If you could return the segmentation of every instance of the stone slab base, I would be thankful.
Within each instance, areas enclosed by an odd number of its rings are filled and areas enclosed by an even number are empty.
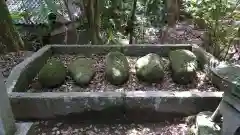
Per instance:
[[[17,130],[14,135],[35,135],[34,131],[32,125],[33,127],[33,123],[28,123],[22,122],[24,123],[16,123],[16,126]]]
[[[223,100],[220,105],[220,113],[222,114],[223,118],[222,131],[222,135],[239,135],[240,129],[240,116],[239,111],[238,111],[231,105],[227,102],[225,101],[227,100]]]

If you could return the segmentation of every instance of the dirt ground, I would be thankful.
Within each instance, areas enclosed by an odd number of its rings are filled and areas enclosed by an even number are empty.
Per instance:
[[[13,52],[5,54],[0,54],[0,73],[2,73],[3,77],[6,78],[8,77],[10,73],[13,68],[14,67],[18,64],[20,63],[26,58],[32,55],[35,52],[27,51],[21,51],[17,53],[15,52]]]
[[[185,123],[182,121],[177,120],[177,121],[169,123],[167,121],[159,123],[154,123],[134,124],[135,123],[127,124],[95,124],[73,123],[63,122],[51,121],[46,121],[36,122],[34,125],[34,129],[36,133],[36,135],[192,135],[190,131],[190,126],[189,126]]]

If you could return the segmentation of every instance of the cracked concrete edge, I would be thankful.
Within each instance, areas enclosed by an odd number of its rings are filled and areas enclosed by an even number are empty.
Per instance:
[[[16,127],[17,129],[14,135],[35,135],[33,124],[34,123],[28,122],[18,122],[17,124],[16,122]]]
[[[6,86],[8,93],[10,93],[16,91],[24,91],[27,86],[29,81],[30,81],[35,77],[37,73],[35,71],[40,69],[42,66],[46,61],[49,56],[51,56],[52,52],[51,50],[51,46],[46,46],[36,52],[31,56],[27,58],[22,62],[14,67],[11,72],[9,76],[6,81]]]
[[[178,92],[156,91],[134,91],[130,92],[80,92],[58,93],[47,92],[45,93],[18,93],[14,92],[10,94],[10,99],[14,114],[16,119],[43,119],[54,118],[57,116],[65,116],[69,114],[77,113],[81,113],[92,110],[99,111],[110,108],[110,107],[123,106],[128,110],[135,109],[142,109],[147,110],[149,109],[159,113],[177,113],[189,115],[195,114],[201,111],[210,110],[214,110],[220,102],[222,96],[222,92]]]

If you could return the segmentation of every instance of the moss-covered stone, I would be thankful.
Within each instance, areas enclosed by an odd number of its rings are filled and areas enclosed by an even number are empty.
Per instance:
[[[41,83],[43,87],[54,87],[58,85],[59,85],[64,82],[67,72],[65,67],[64,66],[61,62],[57,60],[52,58],[53,59],[48,60],[48,61],[43,67],[40,71],[38,77],[39,82]]]
[[[179,50],[171,51],[169,55],[169,57],[171,65],[172,73],[172,77],[173,81],[179,84],[186,84],[190,83],[194,80],[196,76],[196,72],[198,63],[197,62],[197,58],[194,53],[188,50],[180,49]]]
[[[127,58],[122,53],[118,52],[110,52],[106,57],[106,67],[105,71],[106,79],[112,84],[116,85],[120,85],[124,83],[128,80],[129,76],[129,64]]]
[[[145,81],[151,83],[152,83],[160,81],[164,78],[164,60],[157,55],[158,54],[151,53],[138,59],[135,66],[136,70],[136,74],[139,80]]]
[[[92,79],[94,75],[95,71],[93,70],[92,66],[94,63],[94,61],[90,59],[83,58],[79,58],[77,59],[70,64],[68,68],[69,70],[70,75],[77,84],[81,86],[88,85]]]

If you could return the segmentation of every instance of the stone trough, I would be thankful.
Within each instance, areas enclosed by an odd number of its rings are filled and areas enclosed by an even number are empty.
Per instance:
[[[213,57],[195,45],[183,45],[181,44],[177,45],[128,45],[124,46],[112,45],[47,45],[15,67],[8,78],[6,84],[12,107],[13,112],[17,120],[18,119],[24,120],[31,119],[48,119],[75,114],[82,114],[86,112],[97,111],[103,111],[112,107],[114,111],[133,118],[139,115],[141,119],[148,120],[153,117],[154,120],[158,120],[161,114],[192,115],[205,110],[212,111],[217,107],[221,99],[223,92],[212,92],[172,91],[166,91],[162,90],[156,91],[128,91],[116,92],[112,91],[104,92],[44,92],[32,93],[26,92],[29,84],[46,62],[48,58],[55,54],[82,54],[86,55],[95,53],[104,55],[111,51],[119,51],[128,56],[143,56],[149,53],[155,53],[164,57],[168,56],[170,51],[178,49],[185,49],[193,51],[198,58],[201,65],[209,67],[212,63],[211,61]],[[219,62],[216,59],[213,63]]]

